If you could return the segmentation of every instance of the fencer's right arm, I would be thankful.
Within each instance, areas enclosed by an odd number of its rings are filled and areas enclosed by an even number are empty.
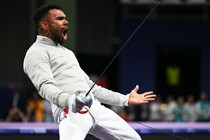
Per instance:
[[[44,98],[48,100],[59,107],[63,108],[64,107],[68,107],[69,103],[68,104],[68,99],[69,99],[71,95],[68,93],[63,92],[62,90],[56,87],[54,79],[50,68],[49,59],[47,55],[42,52],[44,51],[40,50],[36,49],[37,50],[29,50],[26,54],[25,59],[24,57],[23,67],[24,71],[28,76],[38,91],[40,95]]]

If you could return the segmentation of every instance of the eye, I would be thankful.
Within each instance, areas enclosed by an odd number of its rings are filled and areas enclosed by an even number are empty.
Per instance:
[[[58,15],[57,20],[62,20],[66,18],[63,16],[59,16]]]

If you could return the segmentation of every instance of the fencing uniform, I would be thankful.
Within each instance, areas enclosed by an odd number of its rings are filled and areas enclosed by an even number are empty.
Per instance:
[[[52,105],[52,110],[55,122],[59,124],[59,130],[60,140],[80,140],[84,139],[87,134],[90,133],[101,139],[106,139],[110,140],[114,139],[131,140],[137,140],[141,139],[139,135],[122,119],[119,116],[109,109],[100,104],[103,103],[118,106],[126,106],[128,101],[128,96],[115,92],[106,89],[96,85],[94,87],[91,91],[94,97],[93,103],[88,113],[84,114],[74,113],[70,111],[66,114],[64,110],[70,105],[68,100],[71,96],[75,94],[77,90],[83,90],[88,91],[94,83],[90,80],[86,73],[82,70],[73,52],[70,50],[58,44],[57,45],[49,38],[38,35],[36,41],[28,50],[24,59],[23,67],[25,72],[29,77],[41,96],[46,99],[50,101]]]

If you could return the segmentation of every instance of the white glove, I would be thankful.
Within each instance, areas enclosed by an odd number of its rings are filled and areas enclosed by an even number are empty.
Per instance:
[[[77,113],[78,112],[82,114],[84,114],[88,112],[93,102],[93,96],[92,94],[88,94],[86,97],[87,92],[85,91],[76,91],[75,95],[71,96],[69,100],[69,108],[73,113]]]

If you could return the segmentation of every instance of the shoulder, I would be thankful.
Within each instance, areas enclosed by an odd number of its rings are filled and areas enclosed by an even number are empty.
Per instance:
[[[47,56],[47,49],[43,48],[45,47],[41,47],[37,45],[36,44],[35,42],[32,46],[31,44],[31,46],[27,51],[25,57],[25,59],[31,58],[34,59],[34,58]]]
[[[34,65],[39,64],[45,62],[47,62],[49,59],[47,51],[42,47],[36,46],[35,42],[27,51],[24,58],[23,65],[25,67],[29,65]]]
[[[46,49],[43,47],[42,47],[35,42],[36,43],[33,43],[27,51],[26,54],[29,53],[43,53]]]

